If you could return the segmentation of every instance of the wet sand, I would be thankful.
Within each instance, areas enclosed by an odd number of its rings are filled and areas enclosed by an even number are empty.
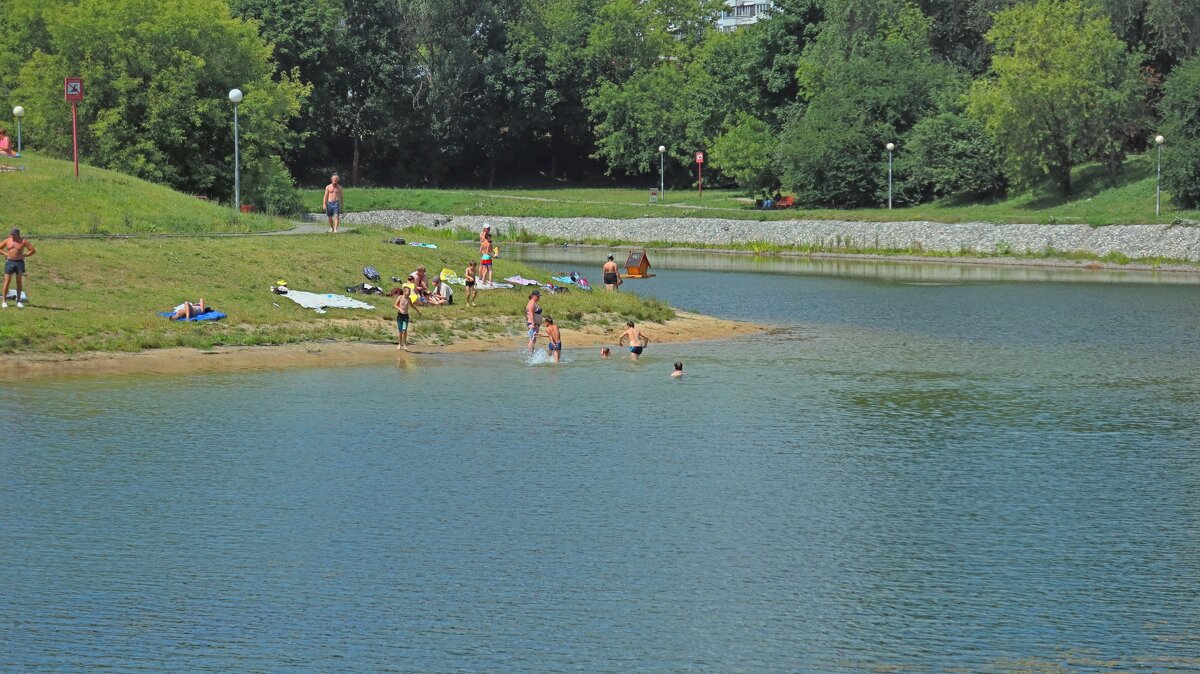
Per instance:
[[[413,337],[418,341],[406,352],[396,349],[396,342],[313,342],[273,346],[222,347],[207,350],[176,348],[135,352],[93,352],[81,354],[24,354],[0,356],[0,374],[11,377],[49,377],[83,375],[147,374],[185,374],[189,373],[279,369],[293,367],[331,367],[393,362],[411,363],[423,355],[511,350],[523,338],[512,334],[486,338],[462,340],[449,345],[429,346],[421,344],[419,332]],[[663,323],[642,322],[639,326],[650,339],[651,350],[655,344],[715,340],[766,332],[769,326],[721,319],[678,311],[676,317]],[[578,330],[562,329],[564,349],[615,347],[621,330],[604,331],[595,325]],[[544,348],[545,339],[539,339],[539,347]]]

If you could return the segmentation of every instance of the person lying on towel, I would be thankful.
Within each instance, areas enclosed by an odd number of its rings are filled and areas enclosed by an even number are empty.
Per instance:
[[[200,298],[198,303],[193,303],[186,301],[174,308],[174,312],[170,318],[173,320],[189,320],[196,316],[206,313],[208,309],[206,307],[204,299]]]

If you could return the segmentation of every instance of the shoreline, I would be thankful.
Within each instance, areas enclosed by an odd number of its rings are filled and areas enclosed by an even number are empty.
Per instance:
[[[311,368],[357,366],[392,362],[403,367],[415,366],[413,359],[421,356],[463,353],[481,353],[507,351],[525,342],[521,334],[467,339],[447,345],[412,345],[410,352],[398,351],[395,342],[313,341],[279,345],[222,347],[205,350],[181,347],[129,352],[90,352],[79,354],[36,353],[0,356],[0,373],[26,378],[147,374],[180,374],[275,370],[299,367]],[[676,317],[661,323],[643,322],[652,345],[714,341],[768,332],[771,326],[677,311]],[[562,331],[565,350],[598,348],[606,345],[614,348],[614,359],[621,356],[612,340],[620,331],[604,331],[594,325],[582,329]],[[545,349],[543,338],[537,348]]]
[[[732,245],[761,248],[775,254],[771,247],[813,248],[812,255],[875,257],[876,253],[842,253],[839,249],[882,251],[878,259],[908,258],[914,261],[962,260],[987,264],[997,259],[1090,264],[1115,264],[1114,268],[1130,268],[1129,262],[1146,261],[1145,268],[1200,266],[1200,227],[1173,224],[1092,226],[1081,224],[999,224],[984,222],[944,223],[925,221],[878,222],[845,220],[737,220],[716,218],[650,217],[623,220],[592,217],[561,218],[463,215],[457,216],[402,210],[348,212],[342,221],[348,224],[375,224],[397,229],[417,227],[478,230],[487,222],[495,232],[528,234],[557,242],[580,243],[624,242],[631,245],[676,244],[666,247],[678,251],[691,246],[713,246],[697,249],[710,253]],[[945,255],[922,256],[921,251],[936,251]],[[804,249],[785,252],[806,256]]]
[[[1074,269],[1088,271],[1131,271],[1164,272],[1176,274],[1200,274],[1200,262],[1193,264],[1174,263],[1154,264],[1131,262],[1123,264],[1089,259],[1043,258],[1012,256],[999,257],[955,256],[926,256],[910,254],[847,253],[790,251],[786,250],[762,253],[741,249],[726,249],[680,246],[664,247],[635,242],[628,242],[620,245],[646,248],[647,252],[708,254],[749,257],[774,257],[891,262],[950,265],[967,265],[1059,269]],[[611,250],[615,246],[589,243],[542,244],[538,243],[504,242],[505,246],[537,249],[555,247],[577,249]]]

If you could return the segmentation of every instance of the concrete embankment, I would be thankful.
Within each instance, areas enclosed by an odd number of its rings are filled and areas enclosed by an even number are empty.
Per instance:
[[[1131,225],[1109,226],[970,223],[822,221],[754,221],[699,218],[648,218],[634,219],[450,216],[404,211],[372,211],[346,214],[344,222],[404,227],[413,225],[465,227],[474,231],[491,222],[495,231],[523,231],[570,241],[588,239],[723,245],[760,242],[783,245],[818,246],[833,249],[867,249],[1016,255],[1051,252],[1085,252],[1099,257],[1118,253],[1134,259],[1160,258],[1195,261],[1200,260],[1200,227],[1161,225]]]

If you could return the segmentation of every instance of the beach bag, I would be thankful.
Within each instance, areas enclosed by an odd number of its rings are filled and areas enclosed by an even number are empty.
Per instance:
[[[371,266],[367,266],[363,268],[362,272],[367,279],[373,281],[378,281],[382,278],[380,274]]]

